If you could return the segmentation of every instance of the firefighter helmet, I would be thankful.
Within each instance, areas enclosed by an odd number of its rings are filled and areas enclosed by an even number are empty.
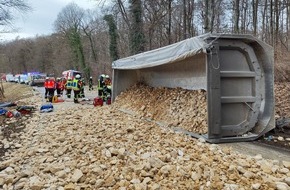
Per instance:
[[[75,77],[76,79],[80,79],[81,77],[78,73]]]

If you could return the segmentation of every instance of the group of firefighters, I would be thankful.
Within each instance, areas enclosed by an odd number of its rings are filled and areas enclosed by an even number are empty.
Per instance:
[[[85,98],[84,89],[85,84],[84,79],[79,75],[81,74],[77,74],[73,79],[71,77],[65,78],[57,78],[56,81],[54,77],[47,77],[44,84],[45,90],[45,99],[49,102],[53,102],[54,97],[59,97],[62,96],[64,91],[66,91],[66,94],[67,98],[71,98],[72,90],[74,93],[74,103],[79,103],[78,99],[81,98]],[[103,74],[99,76],[98,81],[98,86],[97,88],[98,92],[98,96],[102,98],[105,102],[106,101],[111,98],[111,80],[109,76]],[[88,82],[90,91],[93,90],[93,81],[92,77],[90,77]],[[57,95],[55,96],[55,90]]]

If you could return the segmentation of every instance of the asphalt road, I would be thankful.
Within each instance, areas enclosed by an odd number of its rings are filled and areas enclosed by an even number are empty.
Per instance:
[[[90,91],[88,90],[88,86],[85,86],[85,96],[86,96],[85,98],[92,100],[97,96],[97,92],[96,90]],[[44,87],[33,87],[36,91],[40,93],[44,100],[44,98],[45,91]],[[64,95],[61,97],[64,99],[66,99],[65,92],[64,90]],[[72,98],[73,96],[73,90],[72,92]],[[56,96],[56,92],[55,90],[55,94]]]
[[[249,155],[251,156],[255,156],[259,154],[262,155],[263,158],[275,160],[283,161],[290,161],[290,150],[288,151],[283,150],[278,147],[272,147],[268,146],[265,144],[259,144],[254,141],[255,142],[240,142],[230,143],[220,144],[220,146],[231,147],[232,147],[232,149],[243,154]]]

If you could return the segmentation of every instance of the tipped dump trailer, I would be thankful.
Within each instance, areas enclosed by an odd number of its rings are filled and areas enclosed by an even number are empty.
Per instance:
[[[167,46],[125,58],[117,60],[112,63],[113,73],[113,85],[112,96],[113,100],[122,92],[138,82],[144,82],[153,87],[166,87],[173,88],[180,87],[186,89],[193,90],[204,89],[207,93],[207,114],[208,134],[197,134],[186,131],[184,132],[194,137],[203,137],[209,142],[216,143],[254,140],[269,131],[275,128],[274,107],[275,107],[274,96],[274,57],[273,48],[262,41],[250,35],[216,34],[207,34],[195,37]]]

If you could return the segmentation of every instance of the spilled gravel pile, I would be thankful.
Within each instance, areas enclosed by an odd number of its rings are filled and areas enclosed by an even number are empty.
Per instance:
[[[275,83],[275,102],[276,108],[275,106],[276,114],[276,118],[278,118],[285,117],[290,118],[290,87],[289,82],[278,82],[280,83]]]
[[[206,92],[203,90],[198,90],[194,91],[190,90],[186,90],[179,88],[172,89],[168,88],[155,88],[143,85],[135,85],[126,91],[120,94],[117,98],[115,102],[120,109],[131,111],[143,117],[149,118],[155,121],[161,122],[170,127],[179,127],[191,132],[199,133],[203,134],[207,133],[207,115]]]
[[[194,139],[179,133],[176,133],[168,127],[161,127],[155,123],[144,119],[142,115],[127,114],[120,110],[121,102],[109,106],[97,107],[88,104],[82,105],[68,101],[61,103],[54,104],[55,110],[50,113],[35,113],[23,123],[26,127],[20,132],[11,134],[12,138],[6,138],[0,133],[0,138],[4,145],[6,151],[0,163],[0,189],[7,189],[130,189],[253,189],[289,189],[290,183],[290,162],[264,159],[261,155],[249,156],[240,154],[227,147],[222,148],[218,145],[205,143],[203,139]],[[25,100],[39,107],[42,99],[36,96]],[[165,96],[167,89],[163,96],[170,98],[170,93]],[[181,97],[177,100],[183,101]],[[191,93],[184,91],[184,94]]]

